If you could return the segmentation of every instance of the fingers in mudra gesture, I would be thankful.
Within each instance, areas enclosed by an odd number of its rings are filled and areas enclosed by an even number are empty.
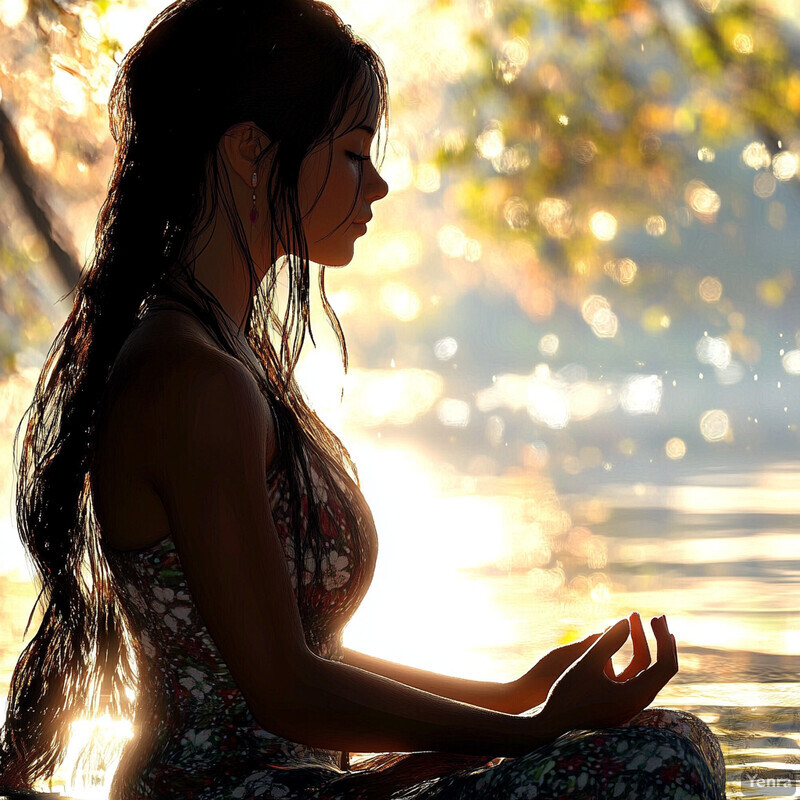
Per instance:
[[[652,663],[640,617],[635,613],[630,620],[621,620],[599,636],[583,655],[572,664],[554,683],[541,710],[542,715],[559,731],[617,726],[629,720],[649,705],[678,670],[678,661],[676,643],[664,616],[653,618],[651,624],[657,647],[656,660]],[[609,675],[610,659],[624,644],[630,634],[634,647],[634,654],[630,664],[618,675]]]
[[[621,672],[616,673],[611,658],[607,663],[604,669],[606,675],[613,680],[622,681],[630,679],[649,666],[651,662],[651,656],[641,617],[638,612],[633,612],[628,616],[633,653],[631,660]]]

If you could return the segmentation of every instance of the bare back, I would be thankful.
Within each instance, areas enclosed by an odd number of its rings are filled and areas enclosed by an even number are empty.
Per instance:
[[[164,308],[149,310],[139,325],[123,344],[105,389],[99,412],[96,449],[92,469],[92,491],[94,508],[105,543],[118,550],[130,550],[148,547],[171,534],[166,510],[158,490],[159,480],[170,454],[162,452],[157,422],[158,404],[152,402],[155,387],[148,386],[145,378],[155,358],[162,364],[190,349],[196,354],[205,352],[210,360],[231,358],[209,336],[199,323],[181,311]],[[267,465],[272,463],[277,451],[273,419],[267,419],[269,433],[265,446]]]

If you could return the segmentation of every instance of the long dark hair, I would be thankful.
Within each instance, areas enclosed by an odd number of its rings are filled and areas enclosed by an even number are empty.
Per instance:
[[[51,347],[36,386],[34,398],[16,433],[28,417],[16,488],[18,529],[38,573],[43,617],[38,631],[21,655],[13,674],[6,721],[0,737],[0,786],[27,788],[52,774],[63,759],[72,720],[98,712],[102,682],[105,708],[115,715],[132,717],[138,647],[130,632],[113,573],[103,556],[98,525],[91,506],[91,471],[99,402],[119,351],[155,296],[170,296],[201,321],[222,349],[249,365],[237,340],[218,323],[224,309],[191,274],[191,256],[220,202],[250,271],[251,290],[257,287],[255,267],[219,154],[220,138],[236,123],[252,122],[267,135],[270,170],[259,187],[269,211],[270,270],[255,292],[246,316],[245,337],[264,370],[251,369],[275,415],[281,455],[288,467],[300,612],[305,622],[303,567],[308,549],[319,566],[319,518],[315,504],[309,502],[308,539],[300,540],[301,492],[313,497],[308,458],[321,462],[329,489],[357,529],[357,509],[343,496],[339,476],[359,477],[345,447],[308,406],[294,379],[294,369],[307,331],[313,340],[309,314],[309,264],[298,199],[298,177],[303,159],[316,145],[330,141],[352,105],[387,122],[387,83],[381,59],[326,4],[312,0],[179,0],[159,14],[121,64],[108,105],[116,148],[113,172],[96,228],[95,251],[77,286],[73,308]],[[347,351],[340,325],[325,296],[324,269],[320,267],[319,287],[324,309],[336,333],[346,369]],[[276,274],[284,269],[289,287],[283,315],[276,313]],[[176,275],[184,279],[185,292],[176,289]]]

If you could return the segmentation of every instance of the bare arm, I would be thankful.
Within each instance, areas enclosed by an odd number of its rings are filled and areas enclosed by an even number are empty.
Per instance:
[[[456,701],[424,691],[348,664],[323,660],[311,655],[316,663],[299,672],[294,694],[287,696],[284,721],[287,738],[326,748],[360,752],[375,752],[431,750],[482,755],[519,755],[551,740],[562,731],[533,717],[519,717]]]
[[[519,713],[522,709],[516,696],[513,683],[506,683],[463,679],[396,663],[350,649],[344,648],[344,663],[391,679],[421,690],[464,703],[510,714]]]
[[[163,500],[191,593],[199,611],[255,718],[264,728],[280,736],[313,746],[362,752],[436,750],[484,755],[520,755],[582,722],[582,704],[574,705],[562,690],[557,702],[545,704],[540,714],[520,717],[443,697],[351,665],[318,658],[307,647],[283,549],[272,518],[265,477],[269,411],[254,381],[245,369],[229,358],[187,345],[176,352],[160,352],[142,374],[132,409],[160,467],[153,483]],[[595,719],[617,719],[621,708],[640,710],[643,693],[649,696],[654,685],[619,687],[601,673],[609,656],[573,666],[572,685],[580,686]],[[615,699],[620,692],[627,698],[627,706]],[[619,650],[628,633],[614,647]]]
[[[626,642],[631,628],[626,618],[595,639],[589,649],[554,682],[542,707],[523,717],[489,710],[423,691],[348,664],[328,661],[310,654],[313,662],[301,671],[291,693],[285,696],[287,737],[316,746],[360,752],[433,750],[481,755],[521,755],[573,728],[603,728],[627,721],[652,702],[669,679],[677,673],[677,650],[664,616],[652,621],[658,645],[658,660],[624,682],[612,679],[605,673],[610,658]]]
[[[396,663],[349,649],[344,649],[344,661],[349,664],[438,695],[485,708],[511,714],[522,713],[544,702],[555,681],[597,641],[601,634],[595,633],[573,643],[558,647],[546,654],[530,669],[519,678],[505,683],[467,680],[424,670]],[[603,670],[609,678],[621,681],[629,680],[651,664],[649,649],[639,613],[633,612],[629,618],[635,658],[620,674],[616,676],[610,661]]]

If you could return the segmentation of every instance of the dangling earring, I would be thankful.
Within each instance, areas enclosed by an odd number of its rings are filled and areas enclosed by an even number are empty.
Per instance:
[[[252,195],[252,207],[250,213],[250,220],[253,225],[258,219],[258,211],[256,207],[256,196],[255,189],[257,185],[257,172],[253,171],[251,178],[251,186],[253,190]]]

